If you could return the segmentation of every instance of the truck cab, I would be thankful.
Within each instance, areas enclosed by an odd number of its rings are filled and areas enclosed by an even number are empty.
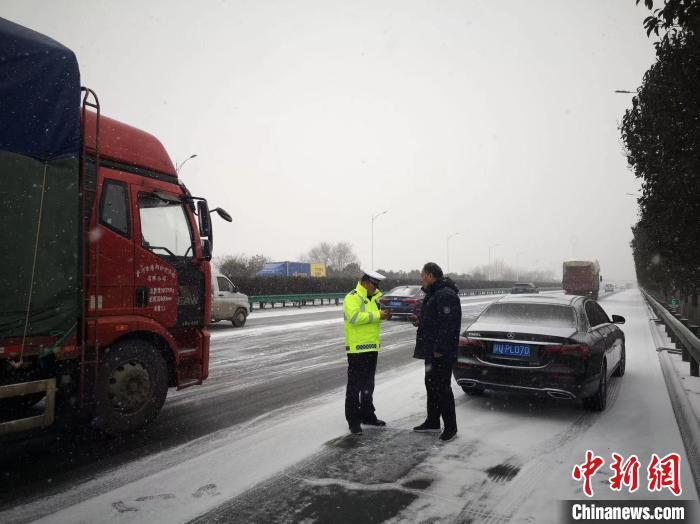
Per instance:
[[[219,273],[212,273],[212,298],[211,321],[214,322],[222,320],[226,320],[231,321],[234,327],[243,327],[250,312],[250,305],[248,296],[240,292],[237,286],[230,281],[227,277]]]

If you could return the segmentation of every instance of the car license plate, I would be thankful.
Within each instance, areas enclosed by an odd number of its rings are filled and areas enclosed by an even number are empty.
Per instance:
[[[529,345],[525,344],[496,343],[494,342],[492,349],[492,354],[496,356],[512,357],[517,358],[529,358],[531,355],[531,349]]]
[[[393,301],[389,303],[390,307],[399,307],[403,304],[399,301]]]

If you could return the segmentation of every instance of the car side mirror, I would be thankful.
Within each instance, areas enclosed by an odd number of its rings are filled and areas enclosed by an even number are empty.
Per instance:
[[[619,315],[612,315],[612,322],[615,324],[624,324],[625,322],[625,318]]]
[[[202,258],[207,261],[210,261],[212,258],[212,253],[211,244],[209,239],[203,238],[202,240],[201,238],[202,246]]]

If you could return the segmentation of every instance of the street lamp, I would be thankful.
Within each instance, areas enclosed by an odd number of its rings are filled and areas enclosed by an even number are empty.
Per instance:
[[[519,258],[522,253],[524,252],[520,251],[516,253],[516,281],[519,281]]]
[[[635,91],[623,90],[615,90],[614,93],[623,94],[636,94],[636,92]]]
[[[492,249],[497,247],[501,245],[499,244],[495,244],[488,246],[489,253],[488,264],[488,279],[490,282],[491,278],[491,253]]]
[[[447,263],[446,267],[447,271],[448,274],[449,272],[449,240],[455,236],[459,235],[459,231],[454,233],[446,237],[446,247]]]
[[[179,173],[179,171],[187,161],[193,158],[197,158],[197,154],[192,154],[179,164],[176,164],[176,173]]]
[[[374,267],[373,257],[374,243],[374,223],[377,218],[382,215],[386,214],[389,210],[384,211],[372,216],[371,223],[371,268],[372,272],[375,268]]]

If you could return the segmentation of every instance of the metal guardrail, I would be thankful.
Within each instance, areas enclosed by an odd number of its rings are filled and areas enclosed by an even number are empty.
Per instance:
[[[317,305],[318,300],[322,306],[327,301],[330,305],[333,301],[338,306],[347,293],[312,293],[310,294],[265,295],[249,296],[250,310],[254,309],[254,304],[258,304],[258,309],[265,309],[268,304],[273,308],[278,304],[285,308],[289,303],[293,307],[300,307],[308,305]],[[460,290],[459,296],[472,296],[483,295],[506,294],[513,288],[509,287],[507,288],[494,288],[466,289]],[[560,289],[556,287],[548,288],[540,288],[541,291],[546,291]]]
[[[253,305],[257,303],[259,309],[264,309],[268,303],[273,309],[276,304],[281,304],[285,308],[289,302],[294,307],[300,307],[308,305],[315,305],[318,299],[322,305],[327,300],[329,305],[333,300],[337,306],[347,293],[314,293],[310,294],[269,295],[249,296],[250,309],[253,310]]]
[[[662,320],[665,325],[667,334],[681,351],[683,361],[688,361],[690,364],[690,375],[696,377],[700,376],[699,361],[700,363],[700,339],[698,339],[699,328],[698,325],[690,324],[687,318],[682,318],[678,313],[669,311],[669,310],[644,289],[639,289],[645,298],[658,317]]]

